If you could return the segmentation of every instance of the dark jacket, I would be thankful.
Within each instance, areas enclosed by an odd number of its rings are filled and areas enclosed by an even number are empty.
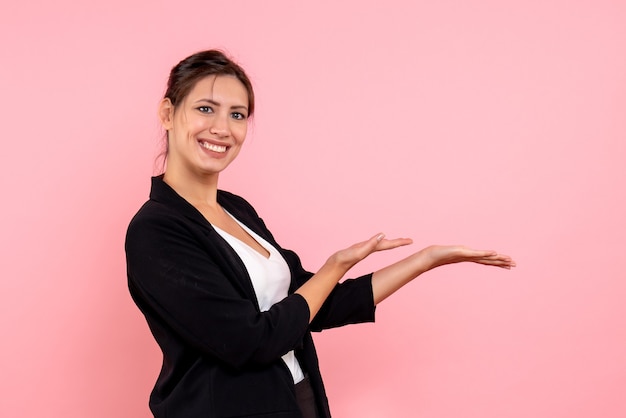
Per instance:
[[[318,408],[325,418],[330,416],[327,399],[319,370],[317,357],[310,332],[352,323],[374,321],[374,309],[370,275],[343,282],[337,286],[310,325],[308,306],[304,298],[293,292],[313,275],[303,269],[296,254],[280,247],[252,207],[242,198],[224,191],[218,191],[218,201],[227,211],[277,248],[288,263],[292,276],[289,296],[265,312],[260,312],[250,278],[242,261],[198,210],[180,196],[159,177],[154,177],[150,197],[131,221],[127,232],[126,245],[128,284],[133,299],[145,316],[152,333],[163,352],[162,369],[150,397],[149,405],[155,417],[301,417],[295,398],[293,379],[281,356],[293,349],[315,392]]]

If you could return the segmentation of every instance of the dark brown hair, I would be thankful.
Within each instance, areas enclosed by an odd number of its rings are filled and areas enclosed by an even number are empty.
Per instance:
[[[248,117],[252,116],[254,112],[255,104],[253,87],[248,77],[243,69],[223,52],[219,50],[204,50],[196,53],[180,61],[177,65],[173,67],[170,73],[164,98],[169,99],[175,109],[181,104],[198,81],[208,76],[218,76],[222,75],[233,76],[241,82],[247,91],[248,101]],[[165,146],[163,150],[157,158],[157,162],[161,159],[161,172],[164,172],[168,151],[167,132],[165,138]]]

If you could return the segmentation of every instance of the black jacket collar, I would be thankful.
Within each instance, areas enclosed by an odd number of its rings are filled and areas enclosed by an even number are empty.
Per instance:
[[[181,215],[189,219],[206,227],[208,226],[213,229],[211,225],[205,217],[190,203],[180,195],[169,185],[163,179],[163,175],[152,177],[152,184],[150,195],[150,200],[160,203],[174,210]],[[249,204],[242,198],[229,192],[222,190],[217,190],[217,202],[237,219],[274,245],[278,246],[273,237],[267,234],[264,226],[259,225],[260,220]]]

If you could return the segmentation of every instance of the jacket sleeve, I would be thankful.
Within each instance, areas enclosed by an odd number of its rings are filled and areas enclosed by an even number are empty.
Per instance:
[[[371,274],[359,278],[346,280],[338,284],[322,306],[320,310],[314,318],[310,325],[311,331],[320,331],[345,325],[375,321],[375,306],[373,302],[373,297],[371,281]]]
[[[310,331],[320,331],[345,325],[375,321],[375,309],[371,279],[372,273],[360,277],[347,279],[337,284],[313,319],[310,325]],[[281,249],[282,254],[292,269],[294,277],[294,291],[314,275],[304,270],[297,255],[293,251]]]
[[[224,261],[230,256],[224,253],[225,249],[206,236],[213,231],[194,228],[172,213],[144,214],[134,218],[129,227],[126,240],[127,267],[130,292],[142,311],[173,331],[188,344],[206,355],[212,356],[235,368],[271,363],[299,345],[308,327],[309,311],[307,303],[300,295],[292,294],[265,312],[259,312],[254,295],[246,294],[245,281],[234,276],[247,274],[242,262],[236,256],[228,262]],[[240,266],[233,266],[233,259],[239,261]]]

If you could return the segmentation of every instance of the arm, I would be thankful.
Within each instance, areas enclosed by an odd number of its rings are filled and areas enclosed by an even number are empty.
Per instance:
[[[305,299],[309,308],[309,315],[310,329],[315,331],[373,319],[373,311],[371,283],[370,275],[354,280],[346,280],[339,284],[338,283],[350,268],[373,252],[394,248],[412,243],[411,239],[400,239],[390,240],[384,239],[384,234],[379,234],[365,241],[333,254],[321,268],[315,274],[307,272],[303,269],[298,256],[293,252],[280,247],[263,221],[252,206],[242,198],[227,192],[220,191],[222,198],[221,202],[227,210],[244,223],[279,249],[292,270],[296,293]],[[361,302],[361,308],[354,306],[357,301]],[[369,312],[364,317],[363,312]]]
[[[335,288],[338,282],[346,273],[349,269],[372,253],[378,251],[391,249],[410,244],[412,240],[403,238],[390,240],[384,239],[384,234],[378,234],[367,240],[340,251],[332,255],[317,273],[313,275],[310,279],[296,290],[296,293],[301,295],[306,301],[309,307],[310,315],[309,321],[312,321],[330,294]]]
[[[499,254],[493,251],[475,250],[461,246],[437,246],[433,245],[423,249],[412,255],[402,260],[377,271],[372,274],[372,289],[374,305],[378,304],[406,284],[423,273],[434,268],[448,264],[463,262],[471,262],[509,269],[515,266],[515,262],[508,256]],[[412,240],[403,238],[391,240],[384,239],[384,235],[380,234],[365,241],[354,245],[331,256],[322,268],[295,292],[303,296],[309,306],[312,321],[339,281],[348,270],[373,252],[391,249],[410,244]]]
[[[413,243],[410,239],[403,238],[391,240],[384,239],[384,234],[378,234],[370,239],[333,254],[316,274],[311,277],[295,291],[307,301],[310,312],[310,320],[313,331],[350,323],[348,311],[343,309],[338,321],[327,321],[328,307],[333,306],[332,311],[344,305],[350,306],[354,302],[353,297],[364,290],[358,289],[356,293],[346,292],[336,292],[338,287],[345,285],[347,281],[337,284],[350,268],[373,252],[395,248]],[[467,261],[506,268],[510,268],[516,265],[508,256],[500,255],[492,251],[479,251],[460,246],[430,246],[405,259],[379,270],[372,275],[372,289],[374,306],[421,274],[431,269],[442,265]],[[269,234],[270,239],[275,242],[263,222],[249,205],[245,205],[250,212],[249,216],[260,224],[261,230]],[[295,265],[301,267],[296,255]],[[313,321],[319,312],[322,317]],[[333,297],[338,293],[342,294],[337,298]]]
[[[251,205],[241,197],[227,192],[219,191],[224,198],[221,202],[227,210],[264,238],[277,247],[290,265],[294,274],[294,280],[297,287],[295,293],[302,296],[306,301],[309,308],[309,320],[312,330],[318,330],[353,323],[354,318],[350,306],[354,304],[354,299],[363,300],[367,298],[371,301],[371,296],[365,297],[364,293],[366,289],[355,281],[348,280],[338,285],[338,283],[350,268],[373,252],[391,249],[412,243],[411,239],[400,239],[390,240],[384,239],[384,234],[378,234],[366,241],[359,243],[333,254],[315,274],[305,272],[297,255],[291,251],[282,249],[278,244],[265,224]],[[340,286],[342,291],[337,291]],[[372,292],[367,288],[368,293]]]

